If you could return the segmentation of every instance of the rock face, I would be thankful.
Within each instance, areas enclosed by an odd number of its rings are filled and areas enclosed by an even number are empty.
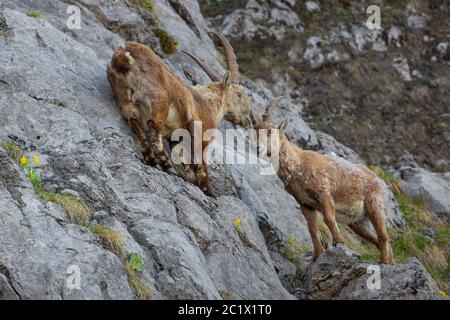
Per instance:
[[[106,77],[106,66],[113,52],[124,40],[136,40],[151,46],[172,70],[188,82],[207,83],[207,76],[179,51],[168,57],[161,50],[158,38],[151,32],[156,27],[166,29],[179,43],[180,48],[193,52],[224,73],[196,1],[155,1],[157,15],[122,1],[70,0],[65,1],[45,0],[39,2],[38,8],[33,0],[20,1],[6,0],[0,6],[0,141],[14,140],[23,148],[28,156],[39,155],[44,188],[57,192],[66,192],[83,200],[91,209],[94,221],[105,225],[123,236],[125,253],[138,253],[142,258],[142,278],[154,299],[293,299],[284,276],[294,269],[276,254],[289,235],[303,244],[309,244],[309,234],[297,203],[285,190],[277,176],[260,176],[258,166],[211,165],[210,175],[218,194],[216,198],[207,197],[197,187],[142,163],[131,134],[114,101]],[[19,165],[0,146],[0,299],[135,299],[136,295],[125,270],[122,256],[112,252],[85,226],[71,223],[61,206],[41,199]],[[315,133],[299,115],[298,107],[289,101],[283,101],[275,113],[275,122],[286,116],[290,118],[289,137],[299,145],[359,162],[359,156],[329,136]],[[273,96],[267,88],[251,81],[246,81],[247,94],[255,110],[261,112]],[[66,25],[68,4],[81,7],[82,30],[70,30]],[[394,201],[388,214],[392,225],[400,225],[402,220]],[[74,269],[80,271],[80,289],[68,286]],[[43,17],[32,17],[26,14],[39,8]],[[274,265],[287,265],[282,271]]]
[[[377,299],[394,300],[403,299],[407,300],[416,299],[420,300],[437,299],[439,290],[435,282],[415,257],[404,263],[387,265],[372,265],[362,262],[356,254],[346,247],[340,245],[324,252],[315,262],[311,263],[303,279],[305,289],[312,299],[351,299],[370,300]],[[379,270],[380,282],[377,287],[374,270]]]
[[[412,197],[422,197],[426,202],[431,211],[437,213],[450,213],[450,172],[444,173],[433,173],[421,168],[404,167],[399,169],[399,172],[405,192],[405,193]]]
[[[220,16],[214,20],[218,23],[217,28],[221,30],[226,34],[235,37],[250,39],[255,38],[260,38],[264,39],[273,37],[279,40],[283,39],[289,31],[302,31],[303,29],[299,16],[291,9],[292,5],[287,1],[249,0],[243,5],[224,17]]]
[[[120,10],[131,10],[118,1],[115,15],[112,5],[105,7],[99,2],[89,2],[92,7],[82,5],[83,15],[100,38],[97,43],[82,31],[74,37],[66,33],[62,23],[51,23],[67,5],[63,2],[50,1],[41,5],[43,20],[26,16],[26,6],[11,0],[1,12],[1,24],[7,34],[0,38],[0,136],[2,140],[15,136],[26,142],[24,146],[40,156],[44,185],[59,191],[72,189],[93,208],[96,217],[121,232],[126,241],[126,252],[138,252],[143,257],[144,277],[154,298],[219,299],[224,291],[235,298],[288,299],[292,297],[280,283],[254,215],[238,197],[220,196],[216,199],[206,197],[198,188],[141,163],[129,130],[112,98],[106,78],[106,61],[122,38],[108,30],[93,15],[98,11],[109,17],[103,24],[125,24],[130,19],[140,19],[136,11],[130,11],[130,16],[118,14]],[[2,149],[0,155],[0,213],[3,222],[0,228],[1,245],[0,254],[1,288],[3,297],[54,299],[130,299],[134,297],[119,257],[103,248],[99,240],[84,227],[69,223],[61,207],[38,200],[31,185],[18,166]],[[73,264],[81,270],[81,290],[71,290],[66,287],[67,269]],[[157,3],[160,11],[170,11],[175,22],[184,23],[176,13],[162,1]],[[199,38],[192,32],[192,39],[180,38],[180,46]],[[206,41],[210,59],[215,55],[211,41]],[[242,221],[238,231],[232,225],[236,217]],[[188,61],[180,55],[176,61]],[[183,70],[179,63],[177,71]]]
[[[342,2],[261,0],[255,1],[242,1],[238,0],[222,1],[201,0],[210,27],[223,31],[240,51],[244,61],[240,64],[246,72],[270,86],[276,94],[292,98],[297,103],[306,100],[302,113],[305,120],[319,130],[331,135],[340,142],[353,149],[370,163],[385,166],[393,165],[404,153],[413,153],[420,165],[430,170],[450,171],[449,126],[450,83],[448,75],[450,71],[449,21],[450,7],[445,1],[422,2],[407,1],[378,4],[382,15],[380,29],[369,29],[367,23],[370,16],[367,11],[372,1],[346,1]],[[298,17],[302,28],[296,28],[295,18],[278,23],[279,29],[272,32],[273,21],[271,10],[283,12],[284,17]],[[245,3],[255,9],[244,11]]]

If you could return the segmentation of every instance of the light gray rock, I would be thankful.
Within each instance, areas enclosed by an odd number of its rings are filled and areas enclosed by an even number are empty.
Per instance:
[[[255,215],[242,201],[235,197],[208,198],[197,188],[177,178],[142,164],[129,130],[112,98],[106,78],[106,61],[126,34],[116,34],[114,26],[130,24],[135,33],[128,36],[149,44],[156,41],[145,36],[146,29],[134,29],[134,24],[142,23],[143,16],[117,2],[117,7],[102,1],[80,2],[87,29],[77,35],[67,30],[57,16],[67,5],[62,1],[42,2],[43,20],[26,16],[27,4],[8,1],[7,8],[0,13],[0,18],[9,31],[7,37],[0,37],[0,79],[6,84],[0,86],[0,140],[17,137],[47,160],[40,165],[44,187],[52,187],[58,192],[71,189],[95,211],[94,219],[121,233],[125,241],[126,253],[136,252],[142,256],[145,271],[142,275],[154,299],[221,299],[220,290],[230,290],[237,299],[293,299],[282,285],[273,265]],[[2,298],[69,299],[131,299],[135,297],[128,283],[121,258],[104,248],[98,238],[86,228],[69,223],[62,208],[55,204],[40,201],[18,166],[0,150],[0,216],[3,222],[0,227],[0,284]],[[219,67],[212,41],[205,36],[204,24],[196,4],[187,4],[185,9],[193,16],[200,35],[168,3],[157,1],[163,23],[177,25],[170,30],[180,42],[180,46],[194,51],[197,42],[204,59]],[[185,70],[197,79],[204,80],[205,75],[182,55],[176,54],[165,62],[184,78]],[[81,290],[70,290],[67,286],[67,267],[78,264],[81,271]],[[236,229],[232,221],[241,218],[242,224]],[[114,12],[122,8],[126,14]]]
[[[320,10],[320,8],[319,4],[313,1],[307,1],[305,4],[306,10],[312,13],[321,11]]]
[[[401,264],[391,264],[373,265],[363,262],[354,252],[342,245],[339,245],[325,251],[317,260],[310,265],[304,277],[303,282],[306,291],[312,299],[340,299],[379,300],[416,299],[420,300],[439,299],[437,285],[425,269],[415,257]],[[374,270],[380,270],[380,281],[379,286],[374,282]]]
[[[408,82],[413,80],[412,79],[411,72],[407,59],[401,55],[397,55],[393,60],[392,65],[395,70],[396,70],[403,80]]]
[[[250,0],[245,3],[244,7],[234,10],[231,14],[224,16],[219,16],[210,20],[210,24],[220,30],[225,35],[237,39],[252,39],[257,37],[261,39],[268,39],[273,38],[280,40],[284,38],[288,32],[302,32],[303,28],[299,17],[284,1]]]
[[[408,166],[399,169],[399,174],[406,194],[412,197],[419,197],[425,200],[430,210],[435,213],[442,212],[450,212],[450,172],[444,173],[433,173],[421,168],[415,168]]]
[[[409,28],[414,29],[422,29],[426,27],[426,24],[427,20],[425,17],[416,15],[412,15],[407,18],[407,24]]]

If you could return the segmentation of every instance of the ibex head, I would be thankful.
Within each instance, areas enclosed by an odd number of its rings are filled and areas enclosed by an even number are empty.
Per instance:
[[[244,87],[239,84],[240,76],[238,64],[232,47],[228,40],[222,35],[218,33],[211,33],[219,39],[225,50],[226,61],[228,70],[225,76],[221,76],[213,69],[202,60],[185,51],[183,51],[198,63],[198,64],[213,81],[213,85],[220,84],[222,96],[222,105],[225,114],[224,118],[234,124],[238,124],[244,127],[252,125],[251,111],[248,99],[245,93]]]
[[[260,146],[267,145],[263,151],[267,157],[272,157],[272,152],[271,148],[274,147],[279,151],[287,140],[285,135],[285,131],[288,125],[288,121],[285,119],[278,125],[273,124],[272,121],[274,111],[277,105],[282,98],[283,97],[278,97],[271,101],[266,108],[264,115],[255,118],[255,128],[257,132],[257,142],[258,149],[257,151],[259,155],[261,153]],[[276,145],[260,143],[261,136],[259,136],[263,133],[267,135],[268,140],[274,138],[275,144]],[[273,135],[278,135],[278,137],[274,137]]]

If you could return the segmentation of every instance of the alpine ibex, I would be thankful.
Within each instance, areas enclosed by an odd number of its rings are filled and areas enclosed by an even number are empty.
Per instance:
[[[274,140],[279,142],[273,147],[278,149],[272,151],[269,145],[264,152],[270,157],[272,152],[279,152],[279,166],[278,175],[284,183],[286,189],[300,204],[302,213],[306,219],[314,248],[314,260],[324,251],[320,237],[317,220],[318,211],[322,213],[326,224],[331,233],[334,244],[344,242],[336,221],[346,224],[358,235],[376,246],[380,252],[381,263],[389,263],[394,262],[385,223],[385,208],[383,202],[383,188],[381,180],[365,166],[351,163],[343,159],[322,155],[316,152],[304,150],[289,141],[284,132],[288,123],[285,119],[278,127],[267,122],[271,119],[276,103],[268,105],[265,115],[255,129],[266,129],[268,135],[278,134],[280,138]],[[370,223],[377,234],[372,233]]]
[[[223,117],[235,124],[246,126],[251,124],[249,105],[244,95],[244,89],[239,83],[239,73],[237,61],[231,45],[223,35],[214,33],[224,47],[228,69],[227,75],[223,78],[205,62],[186,52],[193,59],[197,62],[213,82],[207,85],[188,86],[180,78],[165,65],[149,47],[135,42],[126,42],[124,46],[116,50],[107,69],[108,80],[112,89],[113,95],[141,148],[145,163],[161,167],[164,171],[175,173],[172,162],[164,148],[163,138],[170,138],[173,131],[181,128],[189,130],[193,134],[194,122],[201,121],[203,132],[209,129],[216,128]],[[205,162],[191,166],[185,166],[187,179],[196,184],[205,192],[211,193]],[[202,152],[207,146],[209,142],[202,142]]]

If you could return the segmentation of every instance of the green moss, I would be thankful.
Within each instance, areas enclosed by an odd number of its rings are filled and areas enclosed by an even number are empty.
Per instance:
[[[0,147],[2,148],[7,152],[8,156],[15,160],[17,163],[21,157],[23,153],[23,151],[21,147],[15,142],[11,140],[7,140],[9,141],[4,141],[0,142]]]
[[[153,1],[151,0],[137,0],[137,6],[145,10],[150,12],[154,12],[155,10],[155,5]]]
[[[27,14],[30,18],[31,17],[38,19],[41,19],[43,16],[41,10],[31,10],[33,11],[28,11]]]
[[[123,255],[124,249],[124,241],[123,237],[121,233],[116,231],[105,225],[101,224],[82,224],[87,227],[91,232],[99,237],[104,247],[119,256],[119,257]]]
[[[174,54],[179,45],[178,41],[169,34],[168,32],[161,28],[155,28],[154,31],[155,36],[159,38],[161,47],[164,53],[169,54]]]
[[[64,209],[69,220],[73,223],[80,224],[87,223],[92,214],[90,208],[81,200],[70,194],[65,193],[61,194],[52,192],[45,191],[38,194],[39,198],[44,201],[47,201],[55,203],[59,205]]]
[[[142,276],[142,273],[144,269],[142,261],[142,257],[137,253],[132,253],[128,255],[128,256],[125,262],[124,268],[127,275],[130,286],[133,291],[138,298],[142,300],[150,300],[153,296],[150,291],[147,285]]]

